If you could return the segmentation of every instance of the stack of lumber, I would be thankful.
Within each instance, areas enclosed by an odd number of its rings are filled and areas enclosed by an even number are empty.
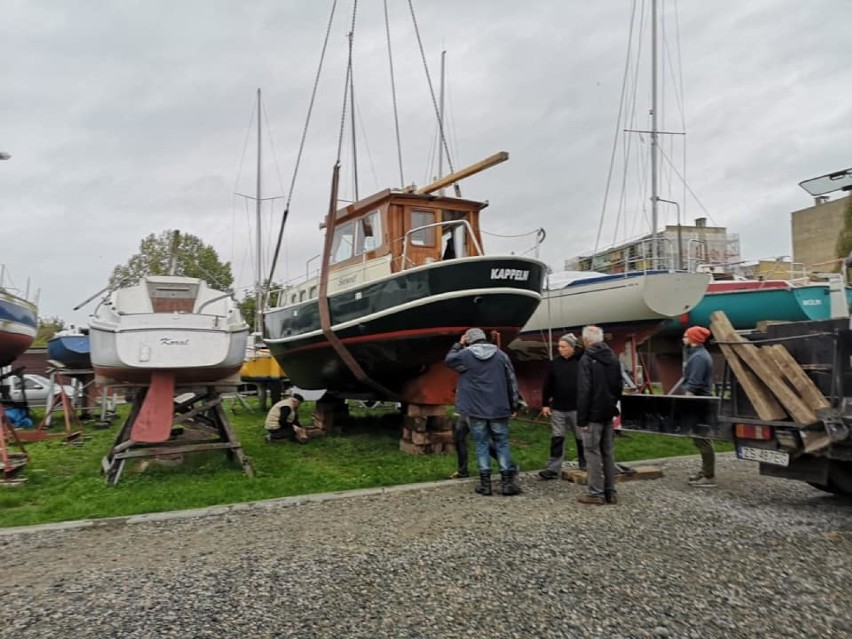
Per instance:
[[[790,419],[799,425],[811,425],[820,421],[816,411],[832,408],[830,404],[804,370],[782,344],[758,346],[737,333],[722,310],[711,313],[711,330],[730,367],[761,420],[776,421]]]

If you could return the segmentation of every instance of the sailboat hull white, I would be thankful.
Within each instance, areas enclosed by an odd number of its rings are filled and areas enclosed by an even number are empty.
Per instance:
[[[151,372],[173,372],[177,384],[217,382],[235,375],[243,364],[249,327],[242,320],[231,300],[219,292],[202,286],[197,299],[191,300],[193,307],[203,307],[204,312],[145,312],[143,295],[147,291],[144,284],[128,294],[127,288],[110,303],[100,306],[89,323],[92,366],[98,376],[108,383],[150,383]],[[129,313],[121,310],[121,302],[126,302],[126,306],[143,312]]]

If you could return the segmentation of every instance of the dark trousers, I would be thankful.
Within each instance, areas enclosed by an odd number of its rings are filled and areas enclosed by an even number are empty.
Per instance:
[[[702,438],[693,438],[693,441],[700,452],[702,463],[702,474],[706,479],[714,478],[715,474],[715,453],[713,443],[710,439]]]

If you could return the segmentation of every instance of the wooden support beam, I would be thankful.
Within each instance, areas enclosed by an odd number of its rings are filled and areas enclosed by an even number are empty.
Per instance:
[[[727,326],[714,321],[711,324],[711,329],[717,342],[731,369],[742,387],[760,419],[768,421],[775,421],[785,419],[787,414],[769,389],[748,367],[743,364],[733,346],[725,343],[733,340],[730,335],[737,335],[729,322]]]
[[[779,344],[763,346],[761,350],[767,353],[781,370],[786,378],[797,391],[809,408],[815,411],[822,409],[831,408],[831,404],[804,370],[783,345]]]
[[[717,310],[711,314],[711,325],[717,326],[713,331],[715,337],[717,329],[725,336],[724,340],[734,347],[736,353],[743,361],[769,389],[778,401],[790,415],[795,422],[804,425],[815,423],[819,420],[815,413],[787,384],[782,373],[778,369],[774,361],[767,357],[753,344],[741,336],[736,332],[723,312]]]
[[[501,151],[481,161],[459,170],[440,179],[416,190],[415,193],[422,194],[428,194],[450,185],[466,177],[468,177],[509,159],[509,152]]]

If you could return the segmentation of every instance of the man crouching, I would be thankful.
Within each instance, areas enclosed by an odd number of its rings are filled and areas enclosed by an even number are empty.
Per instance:
[[[298,415],[298,408],[304,400],[302,395],[295,393],[291,397],[287,397],[273,405],[268,412],[265,423],[265,427],[267,431],[266,441],[271,442],[283,440],[297,441],[303,443],[308,439],[306,430],[300,426]]]

